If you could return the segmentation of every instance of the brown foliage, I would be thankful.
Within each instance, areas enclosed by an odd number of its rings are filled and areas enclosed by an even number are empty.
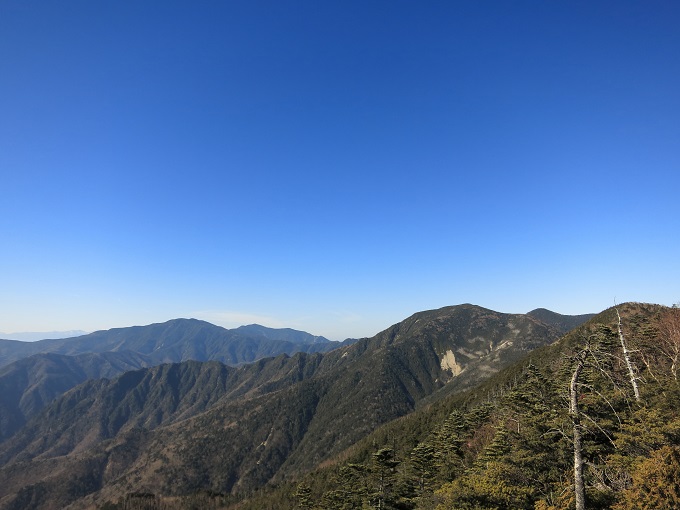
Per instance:
[[[647,510],[666,508],[680,508],[680,447],[664,446],[638,464],[633,474],[633,482],[630,488],[624,491],[621,500],[614,506],[612,510],[630,510],[634,509]]]

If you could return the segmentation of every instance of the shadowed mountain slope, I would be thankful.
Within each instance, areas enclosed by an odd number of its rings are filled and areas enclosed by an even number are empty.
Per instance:
[[[148,358],[140,354],[129,352],[117,352],[115,353],[91,353],[74,356],[68,356],[50,353],[35,355],[15,362],[0,369],[0,442],[4,441],[25,424],[26,420],[39,412],[57,397],[77,385],[89,379],[96,379],[104,377],[113,377],[126,371],[148,366],[152,364]]]

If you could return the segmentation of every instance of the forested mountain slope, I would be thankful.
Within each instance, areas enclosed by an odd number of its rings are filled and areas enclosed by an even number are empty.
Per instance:
[[[485,378],[537,347],[554,342],[560,334],[556,328],[527,315],[503,314],[468,304],[419,313],[373,337],[325,354],[282,356],[233,369],[216,363],[182,363],[129,372],[112,380],[91,381],[74,388],[43,411],[0,447],[0,506],[16,509],[29,500],[34,508],[48,508],[52,501],[61,503],[112,500],[137,492],[179,496],[206,490],[224,494],[243,494],[272,481],[283,481],[307,471],[343,451],[385,423],[414,411],[424,399],[447,396],[446,387]]]
[[[152,365],[151,361],[144,355],[124,351],[112,353],[91,353],[74,356],[59,355],[51,353],[34,355],[17,361],[0,369],[0,442],[4,441],[24,425],[27,419],[35,415],[56,398],[75,386],[89,379],[115,376],[127,371]]]
[[[676,508],[680,499],[680,390],[678,379],[680,344],[680,309],[637,303],[627,303],[605,311],[563,337],[559,342],[533,351],[530,356],[497,374],[469,392],[452,396],[385,425],[340,456],[330,466],[238,505],[238,509],[305,507],[323,509],[372,507],[410,509],[488,509],[501,508],[555,510],[565,508],[628,510],[643,508]]]

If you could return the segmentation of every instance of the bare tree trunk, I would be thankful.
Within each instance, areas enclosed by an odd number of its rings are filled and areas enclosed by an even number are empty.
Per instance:
[[[677,372],[680,359],[680,310],[673,308],[668,311],[663,315],[659,325],[659,329],[660,349],[663,354],[668,357],[671,363],[670,371],[673,377],[677,382],[678,376]]]
[[[578,401],[579,378],[584,365],[586,355],[586,351],[583,351],[577,355],[576,361],[576,366],[572,375],[570,387],[570,407],[569,412],[571,417],[573,428],[574,464],[574,478],[575,506],[576,510],[585,510],[585,490],[583,474],[582,439],[581,428],[581,419]]]
[[[617,314],[618,320],[618,332],[622,348],[624,359],[626,363],[627,368],[631,384],[632,385],[636,401],[640,401],[640,395],[636,378],[632,363],[630,360],[629,352],[626,346],[622,329],[622,324],[620,315],[617,308],[615,308]]]

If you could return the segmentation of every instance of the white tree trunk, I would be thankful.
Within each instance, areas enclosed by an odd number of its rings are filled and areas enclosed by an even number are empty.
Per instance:
[[[616,310],[617,315],[618,319],[618,333],[622,348],[624,358],[627,368],[631,384],[633,388],[634,394],[636,401],[640,401],[640,395],[637,380],[627,347],[626,346],[622,329],[622,323],[620,315],[617,308]]]
[[[576,366],[572,375],[570,387],[570,407],[569,412],[571,417],[573,428],[574,464],[574,478],[575,506],[576,510],[585,510],[585,490],[583,474],[582,439],[581,428],[581,419],[578,401],[579,378],[585,362],[586,350],[578,354]]]

